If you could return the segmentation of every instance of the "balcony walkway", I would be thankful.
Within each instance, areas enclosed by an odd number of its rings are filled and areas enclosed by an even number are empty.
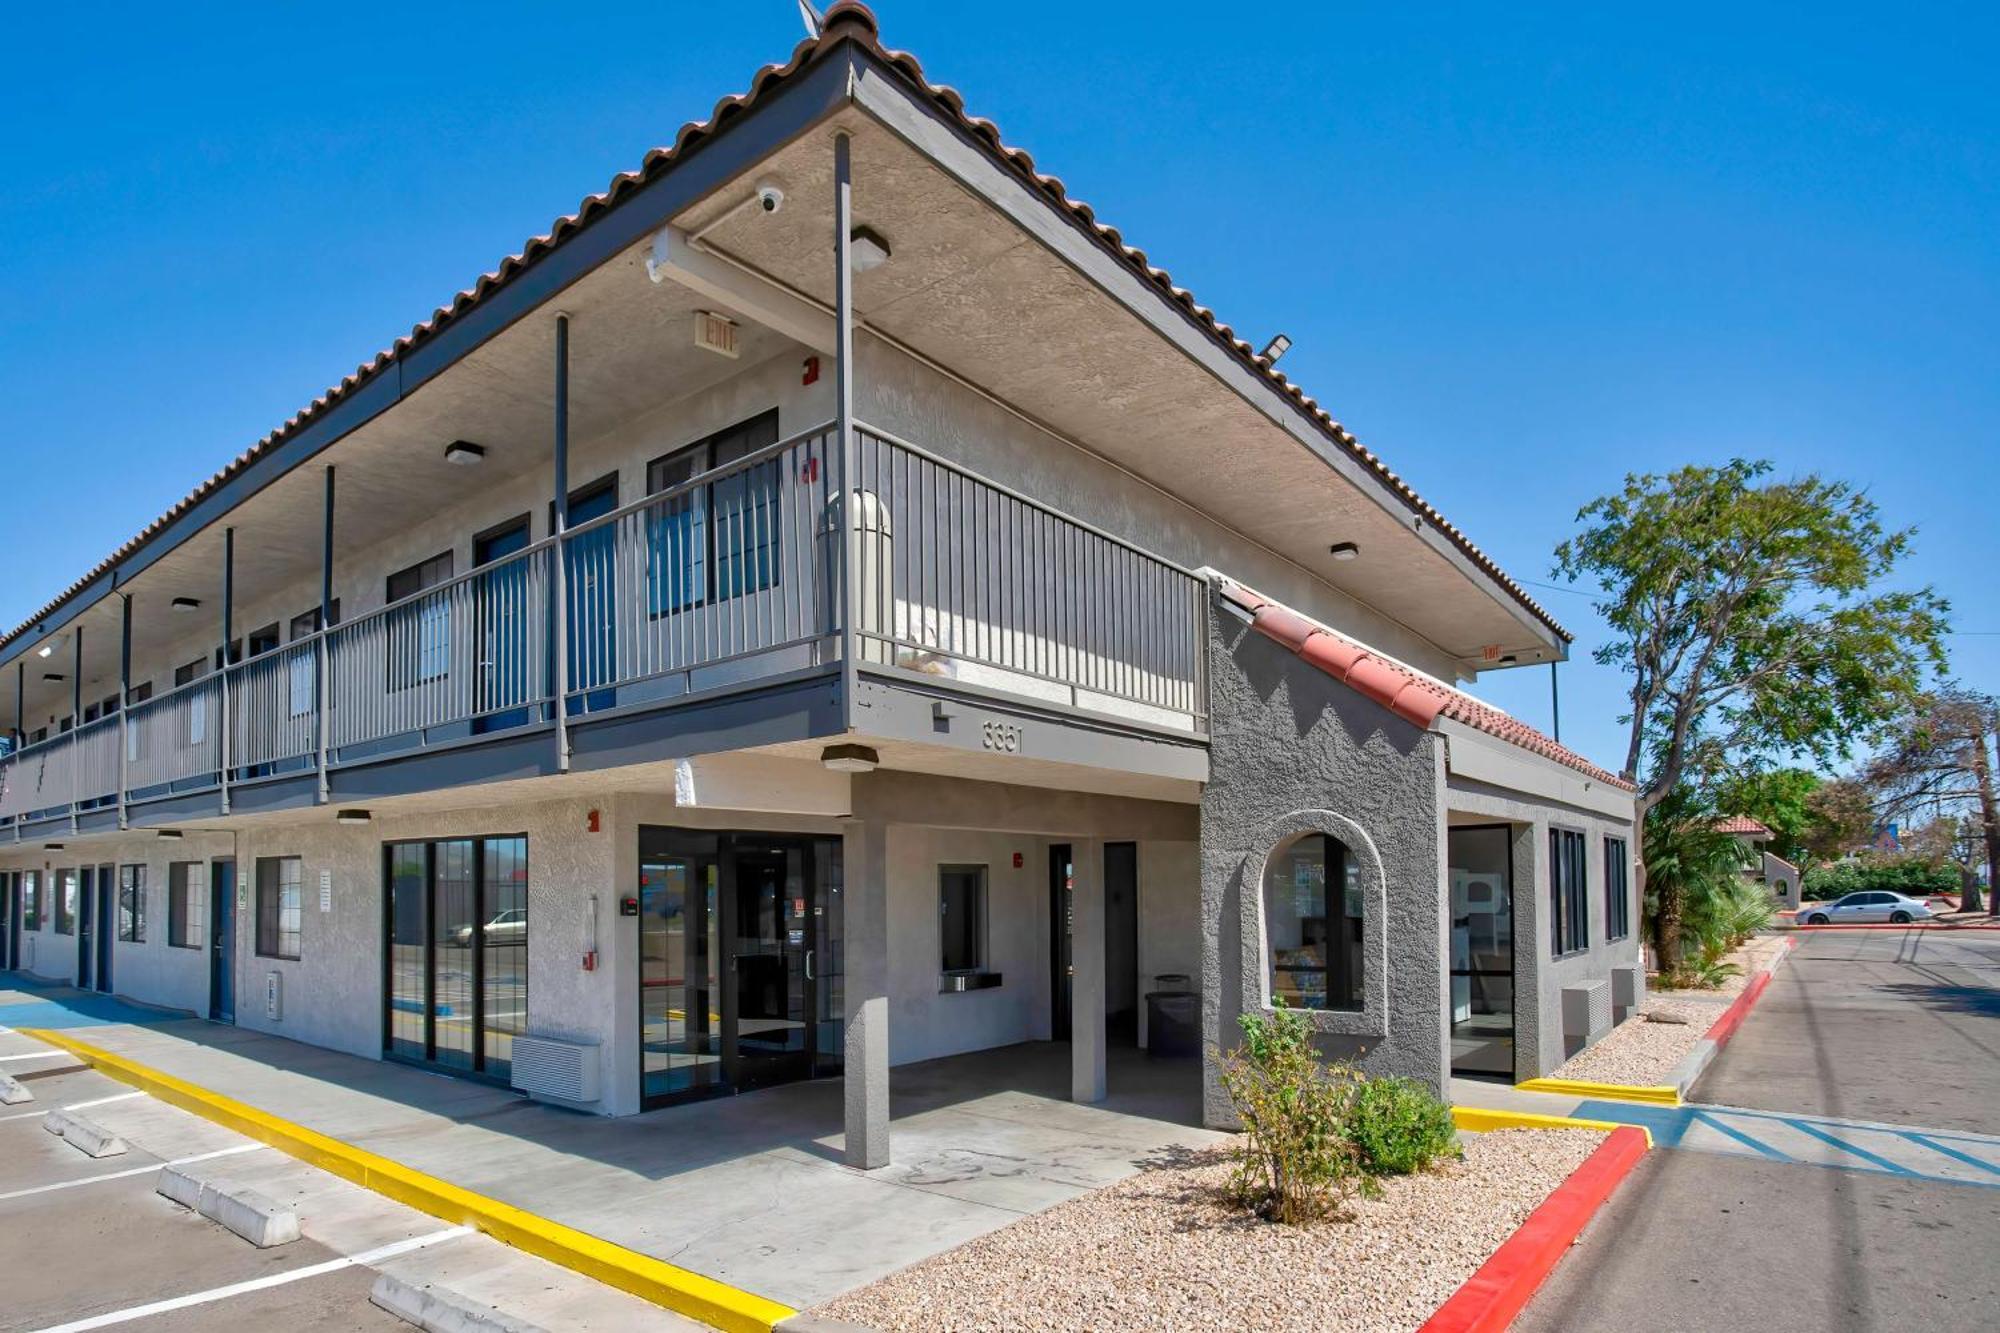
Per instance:
[[[92,1044],[491,1197],[801,1309],[1129,1174],[1175,1147],[1199,1147],[1223,1136],[1198,1128],[1200,1076],[1195,1060],[1149,1062],[1140,1051],[1114,1051],[1108,1101],[1088,1107],[1068,1101],[1070,1058],[1065,1044],[1020,1045],[893,1069],[893,1163],[872,1172],[842,1166],[842,1084],[833,1078],[612,1120],[542,1106],[507,1091],[192,1019],[146,1023],[101,1022],[77,1034]],[[85,1005],[80,992],[39,989],[35,1007]],[[0,1032],[0,1054],[29,1049],[26,1037]]]

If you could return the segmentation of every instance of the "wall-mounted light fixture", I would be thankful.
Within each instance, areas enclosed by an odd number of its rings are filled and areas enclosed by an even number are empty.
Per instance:
[[[444,457],[448,463],[458,466],[474,466],[482,462],[487,454],[483,446],[464,440],[456,440],[445,446]]]
[[[1272,338],[1260,354],[1260,358],[1273,366],[1291,347],[1292,341],[1287,334],[1279,333]]]
[[[51,851],[60,851],[64,849],[65,844],[58,842],[50,842],[44,844],[44,850]]]
[[[872,771],[878,766],[880,761],[878,752],[871,747],[849,743],[828,746],[823,749],[821,760],[824,767],[834,772],[860,773]]]
[[[357,826],[370,824],[372,817],[368,809],[353,808],[337,810],[335,818],[337,824],[342,825]]]
[[[1358,544],[1352,541],[1336,543],[1330,546],[1329,550],[1332,558],[1338,561],[1350,561],[1356,559],[1359,554]]]

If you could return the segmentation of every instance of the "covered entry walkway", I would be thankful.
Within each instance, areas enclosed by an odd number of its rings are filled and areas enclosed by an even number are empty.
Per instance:
[[[867,1173],[843,1166],[841,1081],[820,1080],[616,1119],[547,1108],[503,1090],[194,1020],[140,1026],[112,1023],[81,1034],[92,1044],[491,1197],[800,1309],[1131,1173],[1175,1147],[1196,1147],[1221,1137],[1198,1127],[1201,1079],[1194,1061],[1148,1061],[1140,1052],[1113,1052],[1108,1099],[1092,1106],[1071,1102],[1071,1056],[1066,1044],[1032,1043],[900,1067],[892,1070],[894,1161]]]

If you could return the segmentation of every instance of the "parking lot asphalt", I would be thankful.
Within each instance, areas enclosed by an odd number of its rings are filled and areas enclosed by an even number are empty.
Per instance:
[[[2000,1134],[2000,932],[1915,931],[1804,931],[1749,1020],[1693,1090],[1692,1100],[1723,1105],[1802,1112],[1930,1128]]]
[[[1990,1183],[1961,1182],[1670,1146],[1655,1150],[1621,1187],[1514,1325],[1530,1331],[1757,1328],[1760,1333],[1837,1329],[1988,1329],[2000,1327],[2000,1271],[1979,1258],[2000,1228],[2000,1170]],[[2000,940],[1988,933],[1806,931],[1758,1005],[1692,1092],[1699,1103],[1873,1121],[1920,1130],[2000,1134]]]
[[[0,1108],[0,1330],[67,1330],[114,1326],[136,1330],[407,1329],[408,1325],[370,1303],[369,1291],[382,1271],[419,1286],[444,1287],[482,1306],[549,1327],[628,1330],[688,1330],[701,1326],[578,1275],[395,1203],[131,1089],[65,1057],[0,1063],[35,1094],[34,1103]],[[264,1250],[155,1192],[161,1165],[191,1159],[189,1170],[248,1186],[297,1209],[305,1235],[296,1242]],[[95,1160],[42,1127],[44,1112],[68,1106],[126,1140],[127,1152]],[[0,1058],[37,1050],[26,1037],[0,1029]]]

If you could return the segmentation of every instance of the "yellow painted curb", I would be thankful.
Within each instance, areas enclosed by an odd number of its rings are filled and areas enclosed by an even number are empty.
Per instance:
[[[1535,1078],[1515,1085],[1519,1090],[1679,1107],[1682,1103],[1679,1088],[1666,1085],[1623,1085],[1556,1078]]]
[[[1460,1106],[1452,1106],[1452,1115],[1457,1128],[1471,1132],[1483,1132],[1513,1128],[1546,1129],[1578,1128],[1606,1131],[1629,1127],[1618,1122],[1557,1116],[1535,1113]],[[1649,1149],[1654,1145],[1650,1130],[1644,1126],[1630,1126],[1641,1130],[1645,1135]]]
[[[798,1312],[787,1306],[476,1193],[63,1034],[46,1030],[19,1028],[21,1034],[68,1051],[108,1075],[174,1105],[267,1144],[312,1165],[450,1223],[469,1225],[507,1244],[730,1333],[769,1333],[775,1324]]]

